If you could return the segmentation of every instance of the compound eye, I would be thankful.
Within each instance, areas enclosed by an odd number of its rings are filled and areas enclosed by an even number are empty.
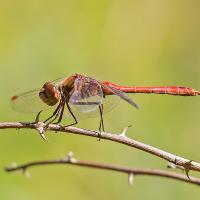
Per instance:
[[[39,97],[41,98],[43,102],[50,106],[53,106],[60,101],[61,96],[60,91],[50,82],[46,82],[48,83],[45,83],[41,90],[40,94],[39,92]]]
[[[55,91],[56,89],[54,85],[52,83],[48,82],[44,84],[46,85],[42,86],[44,87],[44,91],[47,96],[53,97],[55,95]]]

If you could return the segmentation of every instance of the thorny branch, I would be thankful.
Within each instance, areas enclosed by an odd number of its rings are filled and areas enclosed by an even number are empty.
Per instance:
[[[136,175],[146,175],[164,177],[170,178],[183,181],[197,185],[200,185],[200,179],[192,177],[189,179],[183,174],[165,171],[164,170],[146,169],[134,168],[130,167],[126,167],[111,165],[99,163],[83,161],[80,161],[72,157],[73,153],[69,151],[68,156],[64,157],[66,158],[60,159],[51,160],[32,162],[28,163],[17,167],[16,164],[14,166],[10,167],[5,167],[5,170],[8,172],[21,170],[27,177],[30,177],[29,172],[28,174],[27,168],[28,168],[32,166],[42,165],[51,164],[68,164],[82,166],[96,168],[103,169],[112,170],[120,172],[124,172],[128,174],[129,176],[129,183],[132,187],[133,183],[133,180]]]
[[[177,166],[181,166],[185,169],[187,177],[189,178],[188,174],[189,170],[199,171],[200,173],[200,164],[191,160],[186,159],[169,153],[159,149],[151,146],[131,139],[125,136],[126,127],[122,132],[120,135],[117,135],[104,132],[101,132],[100,137],[102,139],[109,140],[133,147],[149,153],[164,159],[176,165]],[[21,128],[36,129],[45,140],[48,141],[45,137],[44,135],[44,131],[46,130],[58,132],[65,132],[82,135],[87,136],[95,137],[98,138],[99,136],[99,132],[90,130],[73,127],[67,126],[69,127],[59,125],[51,124],[47,125],[41,122],[39,122],[39,112],[34,123],[29,123],[12,122],[8,123],[0,123],[0,129],[15,128],[19,129]]]

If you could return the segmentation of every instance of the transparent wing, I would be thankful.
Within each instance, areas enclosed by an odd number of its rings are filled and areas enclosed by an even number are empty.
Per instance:
[[[52,83],[56,86],[57,86],[62,83],[64,79],[69,78],[67,77],[63,77],[59,78],[55,80],[51,81],[51,83]]]
[[[119,102],[120,101],[120,97],[115,95],[107,95],[107,96],[103,98],[103,114],[104,114],[108,112],[114,108]],[[79,119],[89,118],[93,117],[100,116],[100,112],[98,106],[94,111],[86,113],[81,112],[73,107],[73,105],[69,104],[73,112],[79,121]],[[67,107],[65,107],[65,109],[64,113],[63,118],[71,120],[73,120],[73,118],[67,109]]]
[[[41,100],[39,96],[40,88],[39,88],[23,93],[13,96],[11,100],[11,106],[15,111],[22,112],[39,112],[40,110],[44,110],[53,108],[57,106],[56,104],[54,107],[52,107],[47,105]],[[57,86],[67,77],[63,77],[58,79],[57,79],[51,82]]]
[[[51,108],[42,101],[39,96],[40,88],[38,88],[33,90],[17,95],[13,96],[11,100],[11,105],[14,110],[20,112],[38,112],[38,111],[46,109]]]
[[[105,84],[101,83],[101,86],[107,90],[108,91],[109,91],[114,94],[118,96],[133,106],[138,109],[139,109],[139,106],[134,102],[133,101],[130,95],[126,93],[115,88]]]
[[[101,85],[102,88],[104,88],[112,94],[108,95],[104,95],[103,100],[103,113],[106,113],[113,109],[119,102],[121,98],[130,104],[138,109],[139,109],[139,106],[134,102],[133,101],[130,95],[112,87],[111,86],[100,83],[98,84]],[[78,119],[83,119],[85,118],[99,116],[100,114],[100,110],[99,112],[98,105],[93,111],[86,113],[81,112],[77,109],[76,108],[75,110],[73,105],[70,105],[74,113]],[[73,119],[73,118],[70,113],[69,113],[66,108],[64,116],[67,119]]]

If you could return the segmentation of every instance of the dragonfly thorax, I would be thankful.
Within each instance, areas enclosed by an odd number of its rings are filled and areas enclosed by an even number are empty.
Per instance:
[[[74,90],[69,100],[69,102],[74,108],[83,113],[89,113],[97,109],[102,104],[103,98],[103,93],[101,85],[94,79],[88,77],[80,76],[80,75],[75,79],[74,84]]]

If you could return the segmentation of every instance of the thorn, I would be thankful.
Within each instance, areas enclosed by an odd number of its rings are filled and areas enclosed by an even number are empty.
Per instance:
[[[40,135],[46,142],[50,143],[52,142],[48,141],[44,135],[44,127],[42,126],[38,127],[37,129],[40,134]]]
[[[67,162],[71,162],[72,156],[73,156],[73,152],[69,152],[66,157],[63,158],[62,161]]]
[[[126,130],[130,127],[131,127],[131,125],[126,127],[125,127],[121,133],[120,135],[119,133],[119,136],[126,137],[125,134]]]
[[[41,136],[46,142],[51,143],[49,140],[48,141],[44,135],[44,133],[43,133],[39,135],[41,135]]]
[[[11,166],[13,167],[11,168],[16,168],[17,166],[16,162],[13,162]]]
[[[39,121],[39,117],[41,113],[43,110],[39,111],[39,112],[36,117],[35,122],[36,123],[40,122]]]
[[[78,162],[76,161],[78,160],[72,157],[73,156],[73,152],[69,152],[67,156],[69,161],[69,162],[74,163]]]
[[[189,176],[189,170],[185,168],[186,176],[189,177],[187,178],[191,180]]]
[[[189,161],[185,163],[184,167],[186,174],[188,178],[189,179],[190,179],[189,175],[190,165],[191,167],[191,162],[195,160],[189,160]]]
[[[195,160],[190,160],[185,164],[192,164],[190,163],[194,161]]]
[[[23,172],[23,174],[24,174],[26,178],[31,178],[31,176],[27,169],[25,168]]]
[[[132,172],[130,173],[129,174],[129,182],[130,186],[134,186],[133,185],[134,174]]]
[[[69,152],[68,154],[68,158],[71,163],[76,163],[77,161],[78,160],[72,157],[73,156],[73,152]]]
[[[44,135],[44,131],[48,126],[49,125],[42,126],[42,123],[39,123],[39,117],[41,113],[43,110],[39,111],[39,113],[37,115],[34,123],[39,125],[36,125],[39,127],[36,128],[40,134],[41,137],[46,141],[50,143],[51,142],[47,140]]]
[[[72,152],[73,151],[69,152],[67,156],[70,157],[72,157],[74,153]]]

